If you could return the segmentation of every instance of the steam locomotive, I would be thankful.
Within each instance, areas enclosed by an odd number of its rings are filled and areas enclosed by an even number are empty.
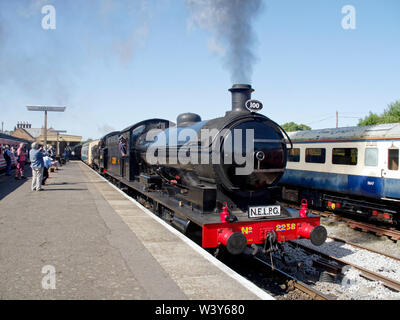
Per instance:
[[[229,90],[232,95],[232,109],[222,117],[204,121],[197,114],[185,113],[178,116],[176,124],[164,119],[151,119],[140,122],[118,132],[109,133],[90,146],[90,156],[85,161],[122,188],[128,190],[138,201],[183,232],[187,231],[191,226],[201,228],[203,248],[216,248],[223,246],[233,255],[241,254],[249,245],[255,249],[262,246],[264,252],[276,249],[279,242],[306,238],[316,245],[320,245],[325,242],[327,235],[326,229],[320,225],[320,218],[305,212],[299,215],[299,211],[284,207],[277,201],[279,190],[276,185],[284,173],[287,159],[286,134],[280,126],[267,117],[256,112],[262,108],[261,102],[251,99],[252,86],[243,84],[236,84]],[[83,146],[82,151],[89,147]]]

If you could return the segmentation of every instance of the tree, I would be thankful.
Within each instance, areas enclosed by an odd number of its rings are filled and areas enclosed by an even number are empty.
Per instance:
[[[311,127],[308,126],[304,124],[298,124],[293,122],[289,122],[282,125],[281,126],[285,131],[289,132],[298,131],[311,130]]]
[[[396,123],[400,122],[400,101],[395,101],[395,102],[388,105],[388,106],[381,115],[379,115],[375,113],[370,112],[369,115],[364,118],[359,120],[358,126],[364,126],[380,124],[389,123]]]

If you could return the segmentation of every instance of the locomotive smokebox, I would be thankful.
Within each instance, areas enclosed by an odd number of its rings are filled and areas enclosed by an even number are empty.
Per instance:
[[[251,95],[254,90],[249,84],[234,84],[231,89],[228,90],[232,93],[232,112],[249,112],[245,105],[248,100],[251,100]]]

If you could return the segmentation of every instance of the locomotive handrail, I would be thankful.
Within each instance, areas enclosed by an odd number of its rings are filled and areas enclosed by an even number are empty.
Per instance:
[[[277,143],[275,142],[281,143],[285,141],[284,139],[254,139],[254,142],[265,143]]]
[[[253,119],[257,118],[269,121],[278,127],[285,135],[289,140],[291,145],[291,149],[293,149],[293,144],[291,140],[285,130],[279,125],[268,117],[258,114],[251,113],[251,114],[245,116],[241,115],[239,117],[235,117],[224,123],[221,127],[221,128],[226,129],[224,128],[229,128],[229,129],[235,124],[241,123],[249,119]],[[212,140],[209,145],[212,145],[217,138],[220,137],[220,131]],[[222,138],[225,138],[228,133],[226,132],[225,131],[225,136],[222,136]],[[199,150],[203,149],[203,146],[199,147],[202,148]],[[283,141],[278,141],[283,143],[285,142]]]
[[[269,120],[272,122],[280,128],[281,130],[285,135],[289,141],[291,146],[292,147],[288,150],[292,150],[293,149],[293,145],[292,141],[286,131],[278,124],[272,120]]]

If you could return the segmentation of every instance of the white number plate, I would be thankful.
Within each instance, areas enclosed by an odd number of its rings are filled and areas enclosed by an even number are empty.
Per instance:
[[[253,207],[249,207],[249,213],[248,211],[249,217],[249,218],[253,218],[271,216],[279,216],[281,213],[281,209],[279,205],[274,205],[276,206],[269,206]]]

